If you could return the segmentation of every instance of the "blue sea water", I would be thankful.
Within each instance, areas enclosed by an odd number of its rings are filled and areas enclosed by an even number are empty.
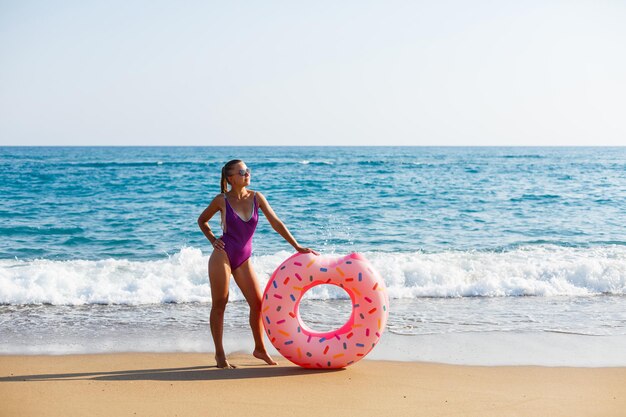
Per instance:
[[[242,158],[252,170],[251,188],[262,192],[299,242],[327,254],[365,253],[385,279],[392,302],[386,347],[379,349],[381,356],[468,363],[626,364],[626,275],[626,148],[370,147],[1,147],[0,152],[0,341],[0,353],[52,353],[124,350],[212,350],[207,323],[211,299],[205,265],[211,248],[196,224],[197,217],[219,191],[220,168],[228,159]],[[253,263],[263,286],[273,270],[292,250],[262,218],[254,240]],[[304,319],[317,326],[339,326],[349,310],[341,294],[316,287],[303,305]],[[246,348],[236,343],[247,330],[246,305],[233,282],[226,326],[232,335],[231,348]],[[468,346],[468,336],[476,348],[473,355],[459,349],[415,349],[420,346]],[[574,339],[580,350],[572,349],[566,361],[558,346],[570,345]],[[164,345],[159,336],[164,329],[177,336]],[[533,355],[524,355],[519,348],[521,339]],[[501,353],[512,349],[519,353],[510,357]],[[487,346],[502,346],[492,353]],[[219,220],[210,224],[219,231]]]
[[[626,148],[470,148],[372,147],[356,148],[290,147],[194,148],[190,147],[120,148],[0,148],[1,237],[0,258],[37,259],[107,259],[150,260],[178,252],[184,245],[206,249],[205,237],[199,233],[194,219],[219,191],[220,167],[231,158],[243,158],[253,170],[252,187],[265,193],[276,211],[302,242],[325,250],[395,252],[459,250],[507,250],[526,245],[551,244],[569,247],[591,247],[626,244],[626,227],[622,220],[626,212]],[[287,248],[265,223],[261,223],[255,244],[256,254],[269,254]]]

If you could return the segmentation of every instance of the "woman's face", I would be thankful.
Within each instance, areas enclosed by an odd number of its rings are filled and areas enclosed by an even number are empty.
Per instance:
[[[245,163],[241,162],[231,167],[230,170],[229,181],[231,185],[248,186],[250,183],[250,171]],[[241,175],[242,172],[245,175]]]

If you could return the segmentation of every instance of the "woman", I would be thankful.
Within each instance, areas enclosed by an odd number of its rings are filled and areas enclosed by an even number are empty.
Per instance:
[[[236,368],[227,361],[222,343],[224,312],[228,300],[230,275],[232,274],[236,283],[241,290],[250,307],[250,315],[249,320],[255,343],[253,355],[271,365],[277,365],[266,351],[263,338],[261,312],[261,299],[262,295],[255,272],[250,261],[252,246],[252,237],[258,222],[258,209],[260,208],[274,230],[278,233],[300,253],[312,252],[318,254],[311,249],[300,246],[282,222],[276,215],[265,198],[261,193],[246,189],[250,184],[250,170],[242,160],[231,160],[222,168],[221,181],[221,191],[197,219],[201,229],[214,248],[209,260],[208,271],[211,288],[212,302],[210,317],[210,327],[215,346],[215,359],[219,368]],[[217,237],[207,223],[219,210],[223,232],[222,237]]]

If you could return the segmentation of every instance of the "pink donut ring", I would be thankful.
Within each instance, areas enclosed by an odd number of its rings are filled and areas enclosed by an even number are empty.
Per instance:
[[[297,253],[286,260],[277,268],[268,282],[263,295],[262,304],[262,318],[266,332],[272,344],[285,358],[302,367],[309,368],[341,368],[353,364],[367,355],[380,339],[387,322],[389,301],[383,280],[366,259],[362,255],[355,253],[338,259],[315,255],[311,253]],[[353,308],[349,320],[339,329],[328,332],[316,332],[310,329],[302,322],[299,312],[300,301],[305,292],[320,284],[332,284],[343,288],[350,296]]]

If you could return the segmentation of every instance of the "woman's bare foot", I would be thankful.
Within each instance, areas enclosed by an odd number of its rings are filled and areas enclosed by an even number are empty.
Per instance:
[[[269,365],[277,365],[277,361],[276,363],[265,350],[256,350],[256,348],[253,352],[253,356],[264,361]]]
[[[217,365],[218,368],[227,369],[234,369],[237,367],[234,365],[230,364],[227,360],[225,356],[220,356],[216,355],[215,358]]]

